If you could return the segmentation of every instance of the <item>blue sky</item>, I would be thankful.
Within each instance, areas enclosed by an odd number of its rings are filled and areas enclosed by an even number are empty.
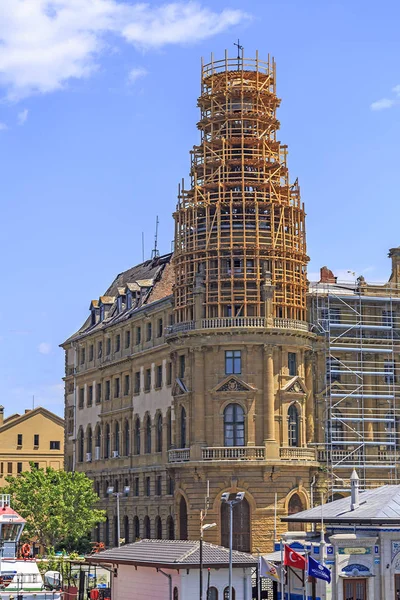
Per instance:
[[[0,26],[0,167],[2,287],[0,315],[0,399],[8,414],[32,406],[32,399],[62,415],[64,356],[58,345],[81,325],[87,315],[90,300],[102,294],[116,274],[141,260],[141,231],[145,232],[146,257],[153,244],[155,216],[160,215],[159,242],[161,253],[170,251],[178,181],[188,176],[190,147],[198,141],[196,99],[199,93],[200,56],[222,57],[225,47],[234,55],[233,43],[239,36],[248,57],[258,48],[261,59],[270,52],[277,60],[282,142],[289,145],[289,164],[292,181],[298,176],[307,213],[307,233],[311,275],[326,264],[340,276],[351,270],[371,280],[386,280],[390,273],[387,249],[400,244],[399,220],[400,56],[400,4],[394,0],[373,1],[269,0],[211,0],[195,3],[164,4],[152,1],[139,5],[130,0],[15,0],[1,5]]]

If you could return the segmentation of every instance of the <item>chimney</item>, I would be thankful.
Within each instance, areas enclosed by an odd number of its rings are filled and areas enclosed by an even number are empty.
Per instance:
[[[4,406],[0,405],[0,428],[3,425],[4,421]]]
[[[391,248],[388,255],[392,262],[392,270],[391,275],[389,281],[396,284],[400,283],[400,247],[395,248]]]
[[[337,277],[335,277],[333,273],[327,266],[324,266],[320,268],[320,283],[336,283],[337,281]]]
[[[350,478],[351,488],[351,509],[352,511],[358,508],[359,506],[359,478],[355,469],[354,468]]]

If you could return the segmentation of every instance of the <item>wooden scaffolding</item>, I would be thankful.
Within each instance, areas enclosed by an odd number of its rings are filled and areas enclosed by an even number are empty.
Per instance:
[[[273,287],[273,309],[275,317],[306,320],[306,263],[305,214],[297,181],[291,186],[286,162],[287,148],[278,141],[276,135],[280,125],[275,115],[280,102],[276,95],[276,78],[275,61],[268,56],[267,62],[260,61],[257,54],[255,59],[229,58],[226,52],[225,59],[201,65],[201,95],[198,100],[201,116],[198,126],[202,142],[191,151],[191,187],[186,191],[183,181],[180,186],[175,221],[175,247],[174,254],[176,323],[193,320],[195,286],[203,288],[203,318],[265,316],[263,284],[269,281]]]

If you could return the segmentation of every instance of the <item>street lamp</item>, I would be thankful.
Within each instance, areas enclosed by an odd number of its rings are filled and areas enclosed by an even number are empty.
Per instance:
[[[114,492],[114,488],[115,487],[111,486],[107,488],[107,494],[110,496],[115,496],[117,500],[117,547],[120,547],[120,510],[119,501],[121,496],[128,495],[130,491],[130,486],[125,486],[123,492]]]
[[[204,531],[205,531],[212,528],[216,526],[216,523],[213,523],[209,524],[201,525],[200,528],[200,548],[199,546],[200,557],[200,600],[204,599],[203,598],[203,537]],[[203,511],[201,511],[201,517],[200,515],[201,524],[202,522],[204,517],[203,515]]]
[[[233,506],[243,501],[246,492],[237,492],[235,499],[230,500],[230,493],[226,492],[221,495],[221,501],[229,505],[230,518],[229,535],[229,591],[228,600],[232,600],[232,557],[233,535]]]

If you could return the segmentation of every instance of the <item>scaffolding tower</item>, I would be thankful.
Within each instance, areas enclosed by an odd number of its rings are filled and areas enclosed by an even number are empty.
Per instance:
[[[400,350],[400,290],[392,283],[381,285],[367,285],[362,278],[354,284],[311,284],[311,319],[314,331],[322,336],[325,358],[324,406],[321,415],[325,423],[323,437],[320,441],[319,459],[327,464],[331,496],[351,490],[349,478],[353,467],[358,471],[361,488],[365,489],[381,485],[400,482],[400,439],[399,435],[400,413],[400,368],[395,359]]]

